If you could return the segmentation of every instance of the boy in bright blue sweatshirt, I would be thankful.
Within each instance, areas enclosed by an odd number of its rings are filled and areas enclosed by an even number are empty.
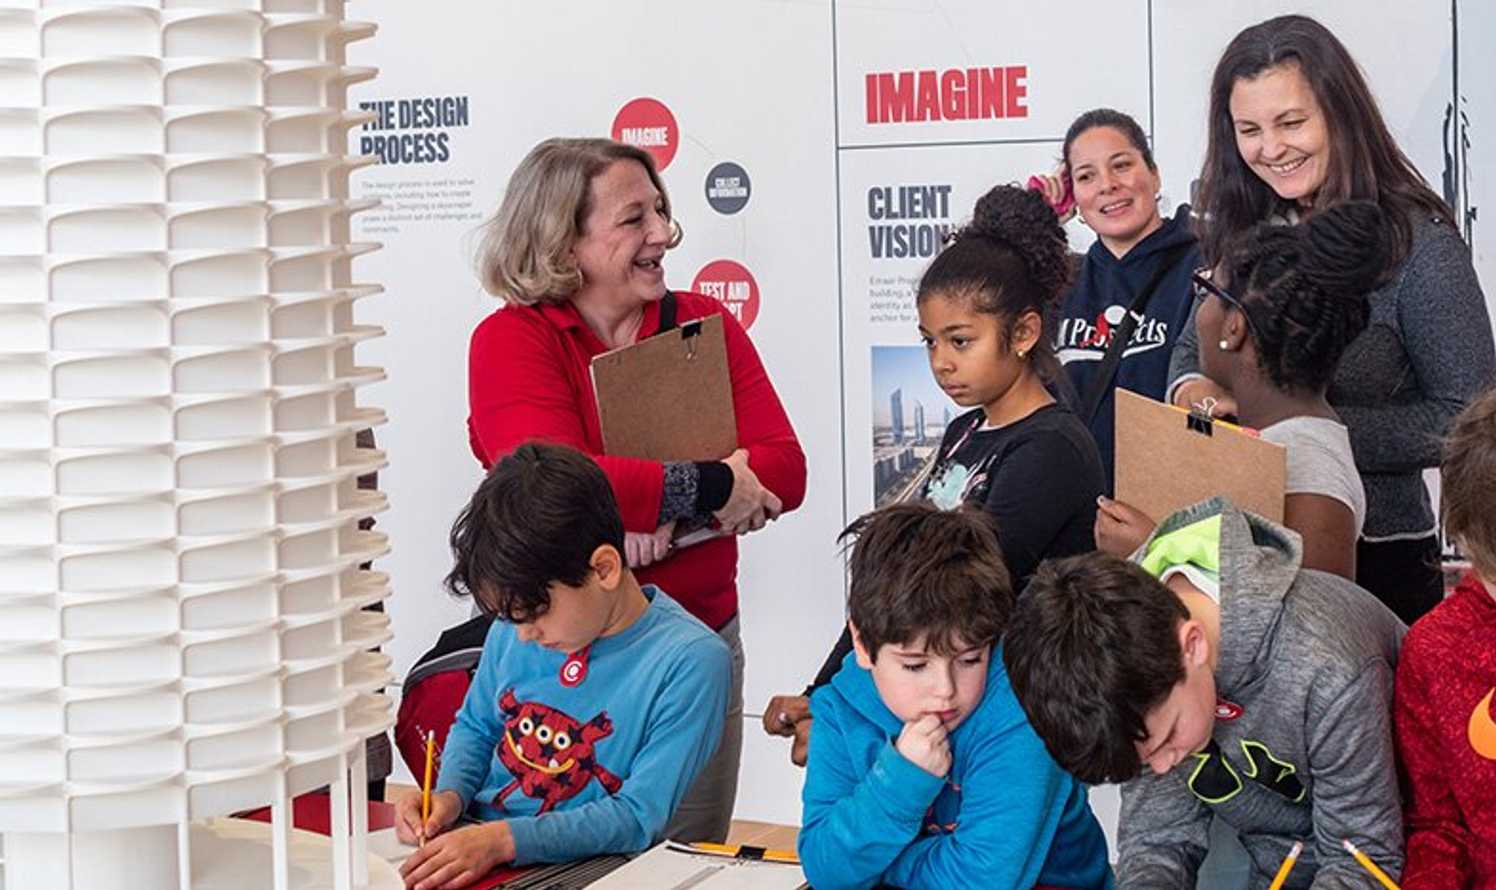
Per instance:
[[[608,481],[596,464],[578,452],[554,445],[526,444],[496,463],[452,528],[455,562],[446,584],[457,595],[470,595],[494,617],[472,684],[446,741],[428,820],[422,825],[420,793],[405,797],[397,807],[397,833],[407,842],[426,841],[401,867],[407,886],[417,890],[464,885],[503,863],[561,862],[599,854],[639,851],[660,840],[677,804],[713,752],[722,730],[730,675],[730,653],[719,637],[656,587],[640,587],[624,560],[624,527]],[[464,814],[478,823],[453,828]]]
[[[972,511],[945,512],[922,504],[903,504],[864,516],[842,534],[852,540],[848,612],[855,648],[831,683],[815,692],[799,851],[807,879],[818,890],[894,885],[903,888],[983,887],[987,890],[1028,890],[1037,886],[1086,890],[1113,886],[1104,836],[1087,802],[1086,788],[1057,767],[1028,723],[993,647],[1013,606],[1014,596],[995,532],[985,514]]]

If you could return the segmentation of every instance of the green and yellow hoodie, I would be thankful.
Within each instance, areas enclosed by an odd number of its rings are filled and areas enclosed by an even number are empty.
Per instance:
[[[1118,888],[1194,888],[1197,870],[1206,853],[1211,817],[1218,817],[1238,832],[1252,862],[1251,888],[1266,888],[1295,841],[1305,846],[1285,888],[1376,888],[1380,886],[1340,845],[1348,838],[1392,876],[1400,873],[1403,862],[1401,811],[1391,731],[1391,703],[1397,655],[1406,628],[1372,595],[1338,576],[1301,568],[1302,543],[1296,532],[1235,508],[1219,497],[1176,513],[1163,522],[1135,558],[1160,579],[1181,571],[1220,604],[1220,639],[1215,681],[1219,701],[1212,744],[1165,775],[1146,774],[1122,786],[1117,884]]]

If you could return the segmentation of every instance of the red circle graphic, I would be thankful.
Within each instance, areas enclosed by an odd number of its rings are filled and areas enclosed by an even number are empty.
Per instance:
[[[760,292],[756,281],[748,269],[736,261],[728,259],[719,259],[708,263],[696,274],[690,290],[715,298],[728,308],[745,329],[749,329],[758,316],[760,307]]]
[[[611,135],[614,140],[642,148],[652,155],[658,170],[663,171],[675,157],[679,144],[679,128],[675,117],[667,106],[653,98],[641,97],[627,102],[618,112],[613,121]]]

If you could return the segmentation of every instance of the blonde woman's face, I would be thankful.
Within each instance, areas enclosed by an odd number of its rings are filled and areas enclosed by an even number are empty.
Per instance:
[[[571,250],[584,280],[582,288],[572,299],[604,299],[612,303],[642,303],[660,299],[665,293],[662,261],[671,239],[670,219],[665,211],[663,197],[655,187],[643,165],[633,160],[618,160],[592,179],[590,186],[591,209],[584,222],[583,231]]]

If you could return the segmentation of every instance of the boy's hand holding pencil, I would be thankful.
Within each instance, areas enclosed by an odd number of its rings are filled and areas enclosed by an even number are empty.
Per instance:
[[[397,800],[395,823],[397,838],[400,842],[409,845],[419,845],[424,840],[429,840],[442,833],[456,823],[462,812],[463,806],[460,795],[454,791],[437,792],[431,795],[429,817],[422,823],[422,792],[413,791]]]

